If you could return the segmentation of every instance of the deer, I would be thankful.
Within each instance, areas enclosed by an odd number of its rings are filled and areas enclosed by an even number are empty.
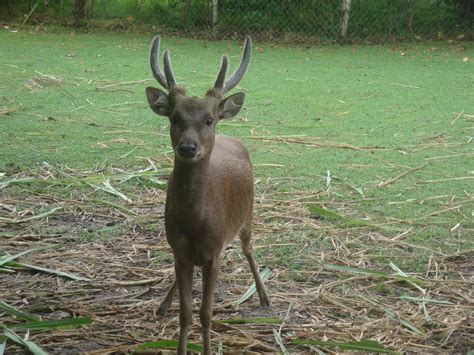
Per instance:
[[[170,53],[167,48],[163,54],[164,73],[158,61],[160,37],[156,36],[151,43],[150,64],[153,76],[166,91],[152,87],[146,87],[146,96],[151,109],[158,115],[168,117],[170,125],[170,135],[174,156],[174,165],[168,181],[165,208],[165,225],[166,237],[174,257],[175,280],[158,307],[157,314],[165,317],[177,290],[179,295],[179,322],[180,328],[178,354],[185,354],[187,350],[187,340],[192,318],[192,290],[194,267],[202,267],[202,298],[199,314],[202,330],[203,354],[211,354],[210,330],[212,314],[213,295],[220,269],[220,256],[223,248],[239,236],[244,254],[250,266],[261,305],[267,309],[271,309],[271,301],[260,277],[258,265],[253,255],[252,230],[254,191],[253,168],[248,151],[240,141],[234,138],[216,133],[216,125],[220,120],[236,116],[243,106],[245,94],[240,92],[224,97],[240,82],[247,70],[250,61],[252,42],[250,36],[246,36],[241,61],[234,73],[226,81],[229,58],[225,53],[222,57],[220,67],[213,87],[202,97],[187,96],[185,88],[176,82],[170,59]]]

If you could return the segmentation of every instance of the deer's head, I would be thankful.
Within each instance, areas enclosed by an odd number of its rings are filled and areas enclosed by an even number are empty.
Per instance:
[[[243,104],[245,95],[241,92],[225,97],[223,96],[236,86],[243,77],[249,64],[251,49],[251,38],[247,36],[244,46],[242,59],[239,66],[229,79],[225,81],[229,60],[227,55],[223,55],[219,72],[215,81],[214,87],[209,90],[203,98],[186,96],[185,89],[177,84],[173,72],[168,49],[164,51],[164,74],[161,69],[157,59],[160,45],[160,37],[156,36],[153,40],[150,55],[150,65],[154,76],[161,85],[167,92],[157,88],[147,87],[146,93],[149,104],[152,110],[159,115],[168,117],[170,121],[170,133],[172,145],[176,158],[183,162],[192,163],[210,156],[214,145],[216,124],[221,119],[235,116],[240,110]]]

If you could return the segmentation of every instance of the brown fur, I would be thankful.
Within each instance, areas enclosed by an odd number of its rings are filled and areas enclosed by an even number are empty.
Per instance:
[[[223,98],[220,90],[216,88],[210,89],[204,98],[186,97],[183,87],[173,86],[168,94],[157,88],[147,88],[146,93],[151,109],[158,114],[169,117],[171,142],[175,153],[174,168],[169,180],[165,211],[165,224],[168,243],[172,249],[174,256],[176,279],[158,308],[158,314],[165,315],[171,304],[174,295],[179,289],[180,313],[180,334],[178,354],[186,354],[186,345],[192,314],[192,286],[194,265],[202,267],[203,281],[203,293],[200,314],[203,336],[203,354],[211,354],[210,334],[213,294],[219,270],[221,250],[238,235],[241,239],[243,252],[248,260],[256,285],[261,304],[265,307],[271,307],[270,299],[260,278],[257,264],[252,253],[251,235],[253,211],[253,170],[247,149],[237,139],[215,134],[215,126],[220,119],[235,116],[242,107],[244,100],[244,93],[239,93]]]
[[[176,275],[177,279],[160,305],[157,313],[164,315],[169,307],[177,287],[180,291],[180,344],[178,353],[185,353],[187,335],[191,321],[192,309],[192,301],[191,297],[193,270],[194,266],[201,266],[203,270],[203,297],[200,314],[203,331],[204,353],[210,354],[210,327],[212,312],[212,300],[220,263],[221,250],[239,234],[244,253],[248,260],[256,283],[261,304],[266,307],[270,307],[271,303],[259,275],[258,268],[252,254],[251,237],[251,229],[253,213],[253,173],[248,151],[237,139],[221,135],[214,135],[214,128],[210,132],[200,132],[196,117],[203,116],[208,110],[201,106],[205,99],[191,98],[182,98],[173,112],[176,127],[182,124],[187,128],[183,130],[171,128],[172,144],[175,150],[183,139],[198,140],[202,151],[202,157],[196,162],[183,161],[176,152],[175,163],[168,185],[165,215],[167,239],[174,253]]]

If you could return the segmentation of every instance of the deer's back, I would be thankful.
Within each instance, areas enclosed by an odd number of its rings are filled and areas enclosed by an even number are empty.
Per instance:
[[[216,135],[215,140],[215,145],[211,157],[211,166],[223,174],[235,174],[239,177],[248,179],[249,178],[253,179],[252,167],[248,151],[244,145],[238,139],[223,135]]]

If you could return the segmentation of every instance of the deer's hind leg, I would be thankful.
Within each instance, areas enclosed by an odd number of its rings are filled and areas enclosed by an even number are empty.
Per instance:
[[[176,292],[178,287],[177,280],[175,280],[170,288],[167,293],[165,297],[160,304],[157,310],[157,314],[161,316],[165,316],[168,310],[171,305],[173,298]]]
[[[250,268],[254,278],[261,305],[269,310],[271,307],[271,301],[268,295],[264,285],[260,277],[259,270],[258,266],[254,257],[253,252],[251,237],[251,225],[245,225],[242,229],[239,236],[242,243],[242,249],[244,254],[249,262]]]

